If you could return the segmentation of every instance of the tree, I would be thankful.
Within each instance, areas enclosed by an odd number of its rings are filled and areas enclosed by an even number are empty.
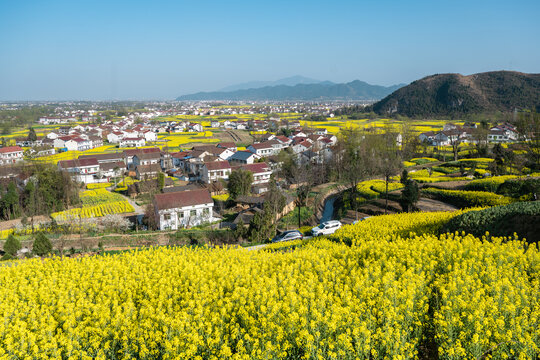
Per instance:
[[[403,185],[406,185],[409,178],[408,176],[408,172],[407,169],[403,169],[400,181]]]
[[[528,161],[528,166],[534,170],[540,170],[540,115],[534,109],[529,112],[523,112],[519,114],[519,118],[516,125],[519,136],[525,151],[525,155]]]
[[[37,135],[33,127],[30,127],[29,132],[27,138],[30,141],[36,141],[37,139]]]
[[[236,228],[234,231],[234,237],[240,240],[244,239],[248,234],[249,230],[245,225],[242,219],[240,219],[236,226]]]
[[[301,226],[301,211],[302,207],[307,206],[307,201],[310,190],[309,186],[303,185],[299,187],[298,186],[296,193],[297,198],[296,201],[296,205],[298,209],[298,228],[302,227]]]
[[[161,192],[165,186],[165,174],[161,172],[158,175],[158,187]]]
[[[4,245],[4,251],[10,258],[14,258],[17,256],[17,252],[22,248],[22,246],[20,242],[13,234],[9,234],[9,235]]]
[[[413,179],[407,179],[406,182],[405,187],[402,191],[400,201],[399,201],[403,211],[408,212],[412,210],[418,201],[419,197],[419,191],[418,184]]]
[[[48,237],[42,232],[40,231],[35,235],[32,250],[36,255],[41,256],[45,256],[51,252],[52,250],[52,244]]]
[[[264,210],[265,216],[269,217],[270,221],[272,225],[272,232],[275,233],[277,225],[277,218],[282,211],[286,204],[286,199],[279,188],[277,186],[274,180],[270,180],[269,189],[265,196],[264,201]]]
[[[457,131],[459,130],[455,130],[448,138],[449,138],[450,143],[454,157],[454,161],[458,161],[459,147],[462,141],[461,134]]]
[[[250,193],[251,187],[253,180],[253,176],[252,172],[242,169],[237,170],[233,170],[229,176],[228,188],[231,199],[235,199],[241,195],[246,195]]]
[[[390,129],[387,128],[380,138],[377,154],[378,156],[378,169],[380,174],[384,177],[385,183],[385,214],[387,213],[388,205],[388,185],[391,177],[398,173],[403,166],[401,155],[398,148],[396,140],[397,134]]]
[[[357,184],[369,174],[369,160],[373,158],[370,155],[370,146],[365,146],[370,141],[371,137],[366,138],[366,135],[356,128],[347,128],[340,131],[341,137],[340,142],[342,143],[343,149],[341,154],[342,158],[338,161],[342,166],[341,174],[344,180],[350,189],[351,197],[351,204],[354,208],[356,215],[357,213],[358,201],[357,202],[358,193]]]
[[[261,212],[257,212],[254,216],[250,223],[249,232],[249,238],[250,242],[259,242],[268,240],[271,234],[271,228],[272,224],[268,214],[263,211]]]
[[[156,220],[155,212],[155,208],[153,202],[151,202],[146,206],[145,211],[145,213],[143,218],[143,222],[147,227],[150,230],[155,230],[158,228],[158,224]]]
[[[8,220],[19,217],[21,213],[19,198],[19,194],[17,190],[16,186],[14,182],[10,182],[8,186],[7,192],[2,196],[1,203],[2,210],[3,214],[2,214],[4,218]]]

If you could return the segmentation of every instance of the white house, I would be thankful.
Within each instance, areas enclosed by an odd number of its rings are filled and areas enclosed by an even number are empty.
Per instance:
[[[231,150],[233,153],[237,152],[237,145],[233,142],[221,142],[223,143],[218,143],[216,146],[220,148],[223,148]]]
[[[203,126],[201,124],[195,123],[190,123],[189,126],[189,131],[192,132],[202,132],[203,130]]]
[[[306,140],[305,140],[293,145],[293,147],[292,148],[294,153],[297,154],[301,153],[308,150],[312,147],[312,143]]]
[[[135,137],[137,138],[125,138],[121,139],[119,143],[119,147],[140,147],[145,146],[146,142],[144,138],[139,138]]]
[[[195,190],[158,194],[153,198],[156,220],[159,225],[159,230],[168,230],[166,229],[176,230],[181,228],[199,225],[203,223],[213,221],[213,201],[207,189],[199,189]]]
[[[23,160],[23,150],[21,147],[17,146],[10,146],[6,147],[0,148],[0,165],[12,164]]]
[[[92,148],[92,141],[88,140],[89,139],[84,139],[80,137],[75,137],[71,139],[76,145],[76,150],[80,151],[84,151]]]
[[[254,153],[250,151],[238,151],[232,155],[229,159],[230,163],[233,164],[253,164],[256,160],[260,158],[260,156],[259,156]]]
[[[205,162],[201,170],[201,180],[206,183],[210,183],[216,181],[220,179],[228,180],[229,176],[231,172],[231,167],[228,161],[214,161],[212,162]]]
[[[146,142],[157,141],[158,138],[156,133],[148,130],[149,131],[144,131],[139,133],[139,137],[144,138]]]
[[[107,140],[109,143],[116,144],[118,143],[124,138],[124,134],[121,132],[116,131],[109,133],[107,136]]]
[[[122,160],[118,162],[109,162],[99,163],[99,169],[98,174],[102,177],[106,178],[110,181],[111,178],[118,177],[125,171],[125,164]]]
[[[261,184],[269,182],[271,177],[272,171],[270,167],[267,163],[264,162],[260,163],[256,163],[237,166],[231,170],[235,170],[239,169],[246,170],[252,172],[253,176],[253,180],[252,184],[255,185]]]
[[[147,165],[160,164],[161,156],[160,152],[152,152],[146,153],[142,152],[144,153],[139,153],[134,155],[132,161],[132,162],[134,166],[143,165]]]
[[[55,139],[56,139],[61,136],[61,135],[55,132],[51,132],[46,135],[46,138],[54,140]]]
[[[272,155],[277,155],[281,151],[282,147],[281,143],[275,140],[270,140],[272,141],[268,141],[261,143],[256,143],[248,146],[247,150],[251,151],[261,157],[271,156]]]
[[[65,171],[69,173],[76,181],[83,182],[87,184],[90,183],[99,182],[95,176],[100,170],[98,162],[96,158],[84,158],[86,159],[66,160],[62,160],[58,162],[58,169],[61,171]]]

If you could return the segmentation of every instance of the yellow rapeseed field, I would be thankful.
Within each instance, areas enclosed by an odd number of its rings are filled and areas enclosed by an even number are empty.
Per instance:
[[[157,359],[413,359],[432,351],[438,352],[440,359],[477,359],[488,352],[490,358],[534,359],[540,352],[540,297],[539,288],[540,254],[535,246],[526,246],[520,241],[493,238],[489,241],[462,234],[435,235],[439,226],[460,212],[453,213],[407,214],[373,217],[353,226],[345,226],[331,240],[297,241],[298,247],[283,252],[275,245],[267,251],[249,251],[239,248],[158,248],[121,254],[73,259],[37,259],[20,261],[17,265],[0,267],[0,357],[10,359]]]

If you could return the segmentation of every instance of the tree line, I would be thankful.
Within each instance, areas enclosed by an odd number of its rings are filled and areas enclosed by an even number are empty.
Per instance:
[[[71,205],[77,204],[79,201],[78,193],[79,189],[78,185],[74,182],[69,174],[59,171],[54,165],[37,164],[39,165],[23,166],[18,177],[0,183],[0,218],[3,220],[9,220],[24,217],[33,217],[37,215],[47,215],[53,212],[62,211]]]

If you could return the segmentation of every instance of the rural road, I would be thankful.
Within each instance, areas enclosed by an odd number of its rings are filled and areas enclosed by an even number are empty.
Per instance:
[[[248,247],[243,248],[250,251],[253,250],[259,250],[263,249],[268,245],[275,244],[277,243],[270,243],[268,244],[264,244],[256,245]],[[303,238],[304,240],[313,238],[311,236],[307,236]],[[280,243],[287,244],[288,241],[284,241],[286,242],[282,242]],[[290,241],[294,241],[296,240],[292,240]]]

